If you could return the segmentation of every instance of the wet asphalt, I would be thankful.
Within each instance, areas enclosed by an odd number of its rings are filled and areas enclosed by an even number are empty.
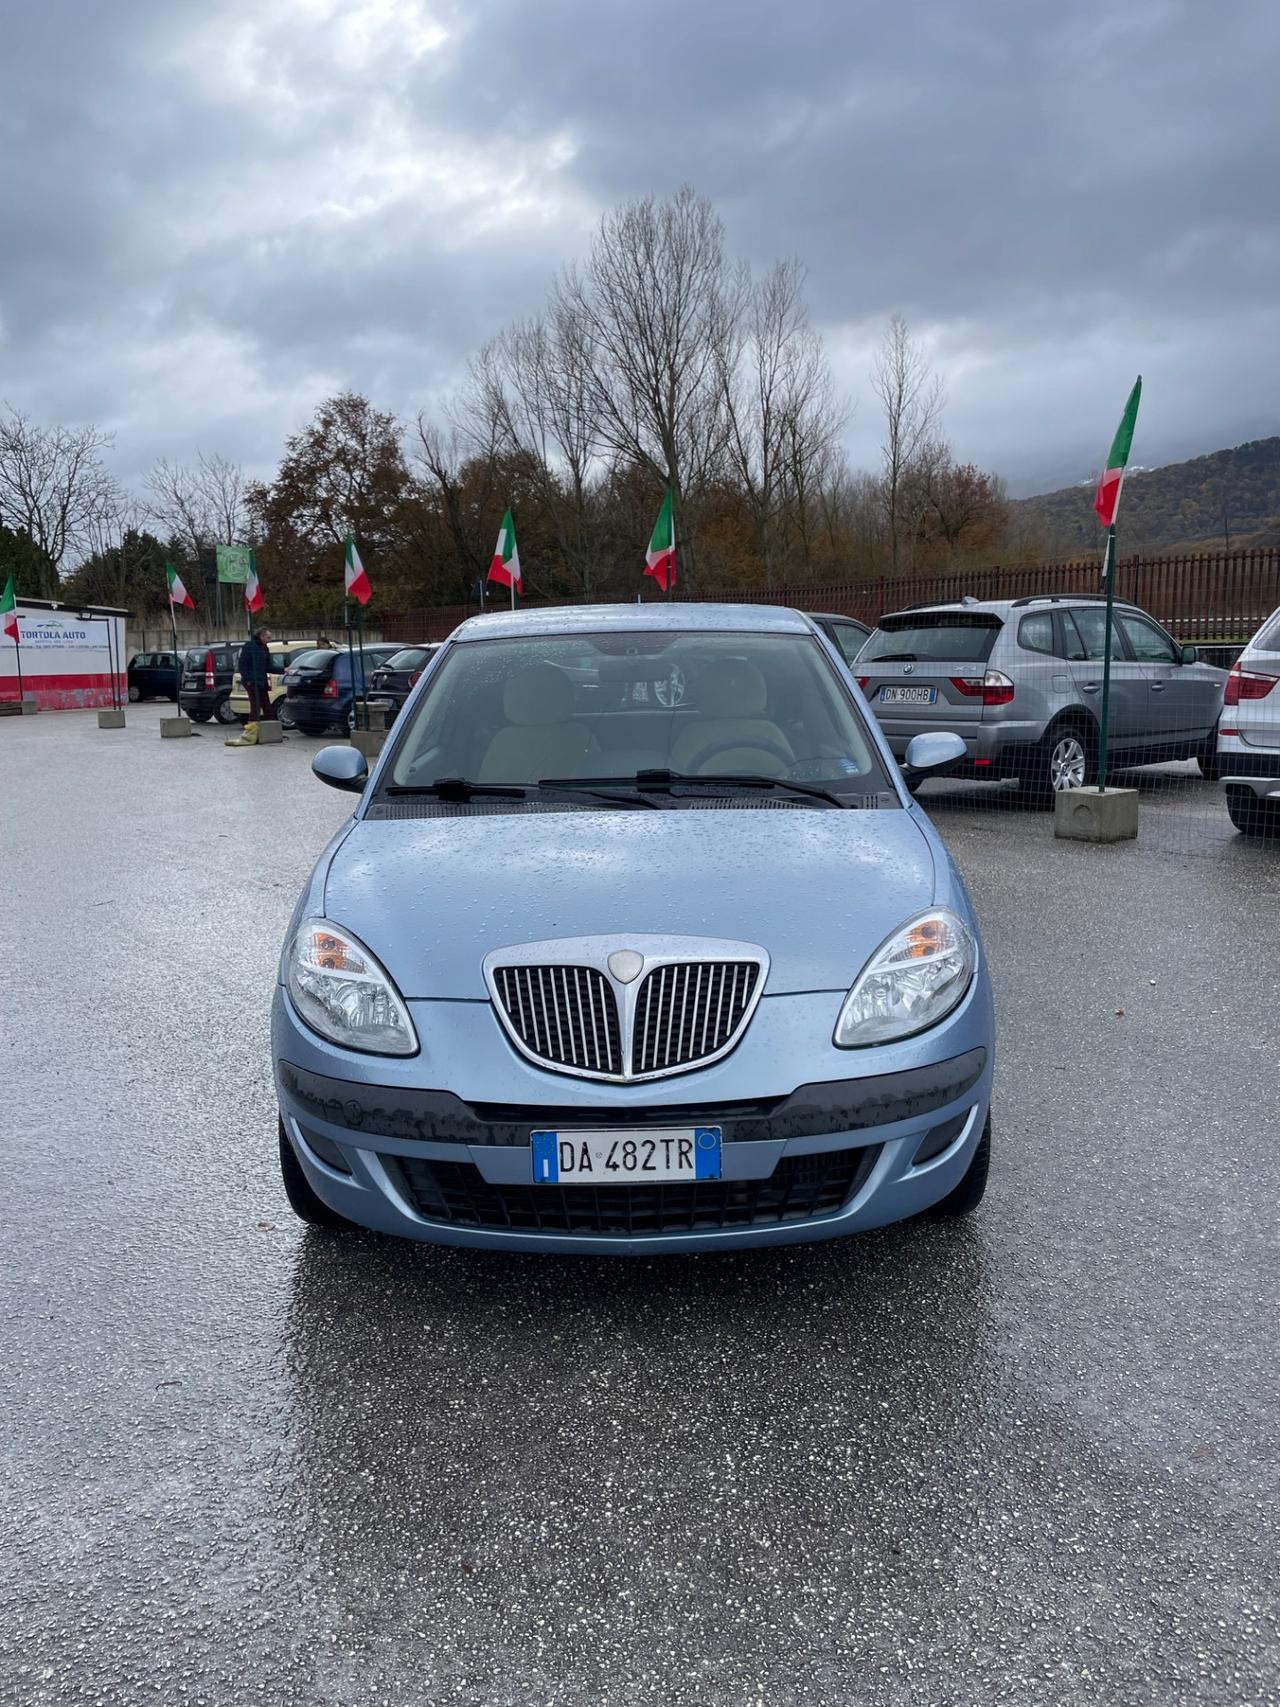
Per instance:
[[[305,872],[349,804],[307,774],[315,743],[227,754],[214,727],[188,743],[158,739],[159,707],[141,706],[117,734],[76,713],[1,722],[0,1107],[5,1182],[0,1297],[0,1702],[18,1704],[565,1704],[1270,1703],[1280,1697],[1277,1486],[1277,947],[1280,853],[1233,836],[1218,792],[1179,767],[1144,783],[1142,841],[1110,850],[1053,842],[1049,821],[992,794],[931,784],[927,796],[975,894],[996,979],[1001,1041],[992,1184],[980,1214],[959,1226],[909,1225],[833,1245],[729,1257],[620,1262],[479,1255],[303,1231],[278,1188],[266,1013],[280,938]]]

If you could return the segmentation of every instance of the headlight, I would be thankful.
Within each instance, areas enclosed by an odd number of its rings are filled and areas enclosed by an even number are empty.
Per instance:
[[[958,917],[946,909],[936,909],[905,925],[878,950],[856,981],[842,1007],[832,1039],[837,1047],[854,1048],[906,1038],[937,1023],[958,1004],[971,982],[978,954],[972,933]]]
[[[290,945],[286,962],[286,986],[301,1018],[323,1037],[346,1048],[378,1054],[408,1056],[417,1052],[417,1039],[405,1005],[390,978],[370,952],[352,934],[322,919],[309,919],[300,926]]]

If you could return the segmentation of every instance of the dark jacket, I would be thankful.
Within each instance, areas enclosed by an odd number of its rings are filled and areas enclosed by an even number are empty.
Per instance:
[[[255,635],[248,640],[240,651],[238,667],[243,686],[268,687],[271,670],[271,656],[267,644]]]

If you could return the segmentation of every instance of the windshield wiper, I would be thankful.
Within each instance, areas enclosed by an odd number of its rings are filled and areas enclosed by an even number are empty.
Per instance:
[[[630,777],[606,777],[602,778],[581,778],[541,779],[535,786],[540,789],[563,790],[627,808],[657,809],[657,802],[637,792],[621,793],[599,785],[616,784],[625,785],[634,783]]]
[[[871,665],[888,662],[918,662],[918,655],[912,652],[901,652],[878,655],[874,658],[868,659],[864,661]]]
[[[842,809],[848,808],[848,801],[832,790],[817,784],[753,773],[731,773],[711,775],[693,775],[663,770],[643,770],[635,775],[636,788],[669,791],[673,785],[683,786],[778,789],[822,800]]]
[[[440,778],[430,784],[389,784],[383,792],[393,796],[434,796],[442,800],[464,802],[475,796],[502,797],[516,799],[524,799],[529,791],[525,787],[475,783],[461,777]]]

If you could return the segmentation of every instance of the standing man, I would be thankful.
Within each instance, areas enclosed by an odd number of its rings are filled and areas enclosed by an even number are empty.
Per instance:
[[[226,746],[250,746],[258,744],[260,721],[276,719],[277,711],[270,697],[271,658],[268,646],[273,634],[268,627],[261,627],[252,634],[240,651],[238,663],[239,673],[249,701],[249,718],[240,737],[225,742]]]

